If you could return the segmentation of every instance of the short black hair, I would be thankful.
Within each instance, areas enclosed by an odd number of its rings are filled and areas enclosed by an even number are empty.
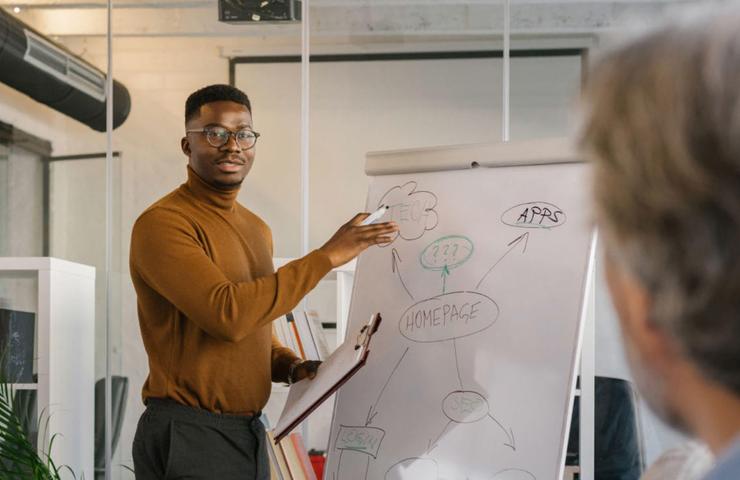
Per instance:
[[[218,101],[230,101],[244,105],[251,114],[251,103],[246,93],[237,88],[230,85],[220,84],[214,84],[202,88],[192,93],[187,99],[185,105],[185,121],[186,123],[193,118],[198,115],[201,106],[210,103]]]

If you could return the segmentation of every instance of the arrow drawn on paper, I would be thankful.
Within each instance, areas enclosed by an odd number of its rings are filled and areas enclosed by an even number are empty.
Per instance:
[[[442,291],[443,295],[446,291],[446,278],[450,275],[450,271],[447,265],[444,265],[442,269],[442,274],[441,274],[443,282],[443,286]]]
[[[442,437],[445,433],[448,428],[453,422],[451,420],[446,423],[444,427],[440,433],[434,440],[430,439],[425,453],[428,454],[438,446],[438,442]]]
[[[397,363],[395,365],[377,397],[375,402],[371,405],[369,409],[366,417],[365,426],[371,425],[375,417],[378,413],[376,409],[377,405],[382,397],[383,394],[391,379],[405,357],[409,349],[408,346],[404,351]]]
[[[510,426],[508,430],[498,420],[489,413],[488,415],[502,430],[507,437],[509,443],[504,443],[504,445],[508,446],[514,451],[516,451],[516,444],[513,431]]]
[[[394,247],[392,250],[392,272],[396,273],[404,289],[413,302],[414,298],[408,289],[401,275],[400,270],[397,265],[402,262],[397,250]]]
[[[464,388],[460,372],[459,362],[456,343],[456,339],[454,337],[452,340],[455,359],[456,365],[456,370],[461,390]]]
[[[477,284],[476,289],[478,289],[487,277],[496,266],[512,251],[521,243],[523,243],[523,247],[522,254],[526,252],[528,242],[529,232],[526,232],[513,240],[507,244],[508,249],[493,265],[486,273]]]

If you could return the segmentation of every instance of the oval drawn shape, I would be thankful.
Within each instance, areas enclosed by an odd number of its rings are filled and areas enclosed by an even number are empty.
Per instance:
[[[442,409],[444,414],[452,421],[458,423],[473,423],[479,421],[488,415],[489,411],[489,406],[486,399],[480,394],[474,391],[454,391],[446,396],[442,403]]]
[[[423,267],[430,270],[443,270],[445,267],[450,270],[459,266],[466,262],[472,255],[474,248],[472,242],[466,237],[458,235],[452,235],[439,238],[427,246],[420,254],[420,262]]]
[[[553,204],[546,202],[530,202],[517,205],[506,210],[501,216],[502,223],[511,226],[521,228],[536,228],[551,229],[565,224],[567,219],[566,215],[560,208]]]
[[[537,480],[535,476],[531,472],[524,470],[514,468],[510,468],[497,472],[490,480]]]
[[[437,342],[465,337],[483,331],[494,324],[499,314],[499,309],[496,303],[490,298],[478,292],[466,291],[446,293],[417,303],[408,308],[402,315],[399,321],[399,329],[401,334],[411,341],[423,343]]]

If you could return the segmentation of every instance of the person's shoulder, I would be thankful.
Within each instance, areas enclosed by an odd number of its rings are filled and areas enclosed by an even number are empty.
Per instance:
[[[709,449],[703,444],[691,441],[666,451],[645,471],[640,480],[700,480],[711,467],[714,459]]]
[[[719,457],[715,468],[711,470],[704,480],[735,480],[740,479],[740,435],[727,452]]]
[[[258,215],[252,211],[241,204],[237,202],[238,213],[244,217],[248,221],[253,224],[267,236],[271,238],[272,234],[269,225]]]
[[[185,225],[189,223],[188,216],[183,207],[183,201],[180,197],[179,190],[175,190],[159,199],[143,211],[135,221],[133,230],[134,234],[138,233],[151,233],[152,230],[157,230],[167,225],[178,224]]]

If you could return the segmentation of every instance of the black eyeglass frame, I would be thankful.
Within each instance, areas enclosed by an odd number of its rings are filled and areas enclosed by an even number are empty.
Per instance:
[[[204,134],[209,145],[215,148],[220,148],[227,144],[232,136],[239,147],[243,150],[253,149],[256,144],[258,139],[261,135],[260,133],[246,128],[235,132],[223,127],[205,127],[201,129],[196,129],[186,130],[186,133],[200,133]],[[219,145],[212,143],[207,133],[216,129],[222,129],[227,132],[228,135],[223,143]],[[237,138],[237,134],[244,131],[248,131],[254,135],[254,143],[248,147],[243,147]]]

